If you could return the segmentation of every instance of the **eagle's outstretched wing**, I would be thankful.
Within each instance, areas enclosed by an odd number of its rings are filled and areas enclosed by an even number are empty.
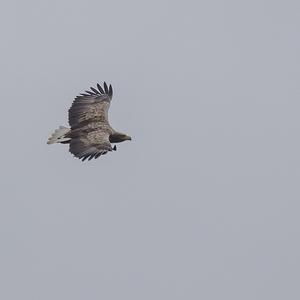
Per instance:
[[[93,158],[97,158],[102,155],[106,154],[109,151],[117,150],[115,146],[113,149],[109,141],[109,134],[103,129],[100,128],[84,134],[81,134],[77,137],[71,139],[70,144],[70,152],[76,157],[77,157],[83,161],[87,159],[91,160]]]
[[[110,145],[109,137],[113,130],[110,126],[108,120],[108,112],[113,93],[112,86],[108,87],[104,81],[104,90],[98,83],[97,86],[98,90],[92,87],[91,86],[91,91],[89,91],[76,97],[69,111],[69,123],[71,127],[71,131],[69,135],[71,138],[69,151],[75,156],[83,160],[87,159],[97,158],[101,155],[105,154],[109,151],[116,150]]]
[[[109,88],[104,81],[104,90],[98,83],[97,86],[98,90],[92,87],[91,86],[91,91],[86,91],[86,93],[83,93],[76,97],[69,111],[69,122],[71,129],[75,129],[79,128],[83,125],[95,121],[99,122],[108,123],[108,112],[110,104],[113,94],[112,86],[110,84]]]

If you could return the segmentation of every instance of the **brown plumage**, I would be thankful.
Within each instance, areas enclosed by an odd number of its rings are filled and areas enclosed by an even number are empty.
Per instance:
[[[48,140],[48,144],[56,143],[69,144],[69,151],[76,157],[83,160],[97,158],[102,155],[104,155],[110,151],[116,150],[116,146],[112,147],[111,143],[118,143],[127,140],[131,140],[131,137],[125,134],[117,132],[110,126],[108,119],[108,112],[113,94],[113,90],[111,85],[108,87],[104,81],[103,89],[98,83],[97,86],[98,89],[91,87],[91,91],[88,90],[76,97],[69,111],[69,120],[70,128],[62,127],[62,126],[57,129]]]

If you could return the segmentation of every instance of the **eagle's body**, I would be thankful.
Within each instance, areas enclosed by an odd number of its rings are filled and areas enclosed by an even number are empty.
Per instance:
[[[113,94],[112,86],[107,87],[107,85],[104,81],[104,90],[98,83],[97,86],[98,90],[92,87],[91,90],[76,97],[69,111],[69,120],[70,128],[62,127],[62,126],[57,129],[48,140],[48,144],[56,143],[69,144],[69,151],[76,157],[83,160],[95,158],[105,154],[109,151],[116,150],[116,146],[112,147],[111,143],[118,143],[132,138],[127,135],[116,131],[110,126],[108,119],[108,112]]]

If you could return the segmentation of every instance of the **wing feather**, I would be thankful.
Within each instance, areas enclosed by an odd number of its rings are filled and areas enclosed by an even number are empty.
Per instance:
[[[109,94],[108,87],[105,81],[104,84],[104,89],[106,94]]]
[[[94,95],[95,93],[91,91],[86,90],[85,92],[90,95]]]
[[[92,87],[89,88],[96,94],[100,94],[98,90]]]
[[[97,87],[100,92],[100,93],[104,94],[105,93],[102,87],[101,87],[99,83],[98,82]]]
[[[113,95],[113,93],[112,84],[111,86],[110,84],[108,94],[110,97],[111,99]]]

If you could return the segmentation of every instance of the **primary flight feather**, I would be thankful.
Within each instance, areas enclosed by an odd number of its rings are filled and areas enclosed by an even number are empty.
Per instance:
[[[50,144],[56,143],[69,144],[69,151],[76,157],[85,161],[86,159],[91,160],[112,151],[116,151],[116,146],[112,147],[111,143],[119,143],[127,140],[131,140],[131,137],[125,134],[115,131],[110,125],[108,119],[108,112],[113,94],[113,90],[111,85],[108,86],[104,81],[103,88],[97,83],[97,89],[93,87],[76,97],[69,111],[69,122],[70,128],[60,126],[50,137],[47,143]]]

